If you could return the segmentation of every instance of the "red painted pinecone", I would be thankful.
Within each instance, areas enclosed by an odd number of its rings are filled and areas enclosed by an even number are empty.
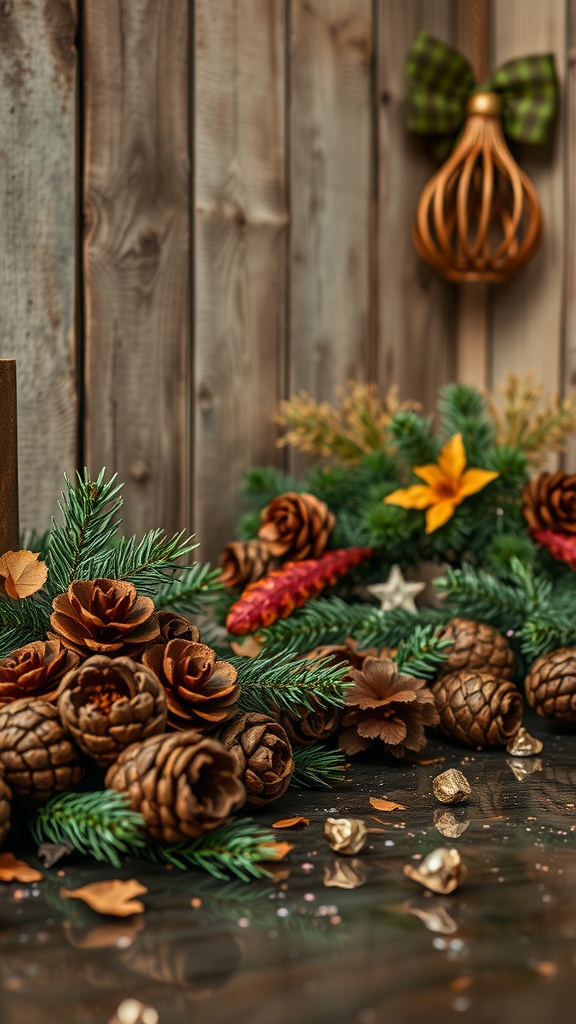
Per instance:
[[[58,640],[33,642],[16,650],[8,656],[0,660],[0,708],[14,700],[29,697],[41,697],[50,701],[56,696],[61,679],[70,670],[78,664],[79,658],[75,652],[69,650]]]
[[[23,699],[11,703],[0,711],[0,769],[14,796],[24,801],[37,804],[45,803],[55,794],[75,788],[82,780],[83,775],[78,752],[61,725],[56,708],[46,700]]]
[[[4,778],[0,774],[0,848],[10,829],[11,823],[11,811],[12,793]]]
[[[62,681],[58,703],[58,710],[63,725],[80,749],[102,767],[111,765],[123,750],[131,744],[165,731],[167,715],[166,695],[163,686],[152,671],[128,658],[110,658],[97,654],[69,673]]]
[[[177,729],[195,729],[205,732],[220,726],[234,712],[240,692],[236,669],[227,662],[218,660],[215,652],[204,644],[175,639],[165,647],[155,644],[147,648],[142,657],[143,663],[156,674],[165,689],[170,723]]]
[[[551,474],[546,471],[527,483],[523,491],[523,514],[531,531],[547,530],[560,531],[576,534],[576,474],[570,474],[560,471]]]
[[[245,792],[235,759],[218,741],[191,730],[151,738],[127,748],[106,773],[106,787],[129,795],[132,809],[141,813],[151,836],[158,841],[170,843],[192,839],[223,824],[245,802]]]
[[[248,584],[262,578],[270,571],[276,568],[278,564],[277,560],[273,558],[268,545],[259,540],[249,541],[232,541],[225,546],[220,556],[221,575],[220,580],[225,586],[242,588]]]
[[[513,679],[515,670],[515,656],[507,640],[492,626],[464,618],[452,618],[441,631],[440,636],[454,640],[454,644],[448,651],[448,658],[440,668],[439,676],[449,675],[454,672],[465,670],[476,670],[490,673],[500,678]]]
[[[282,796],[288,787],[294,770],[291,747],[286,733],[280,724],[264,714],[239,712],[230,720],[218,734],[218,738],[233,755],[246,790],[248,804],[261,805],[268,804]]]
[[[167,645],[172,639],[178,639],[195,642],[200,642],[200,631],[192,622],[183,616],[168,610],[160,610],[156,614],[159,631],[159,639],[153,642]]]
[[[563,725],[576,725],[576,648],[561,648],[539,657],[531,666],[525,680],[525,692],[528,703],[541,716]]]
[[[50,620],[53,633],[66,646],[84,657],[96,654],[138,656],[145,646],[159,638],[159,629],[151,598],[139,595],[133,585],[125,581],[97,579],[89,581],[75,581],[70,584],[67,593],[57,596],[53,602],[53,612]]]
[[[325,503],[308,493],[287,492],[273,500],[262,513],[262,524],[259,530],[259,536],[268,546],[273,556],[296,561],[320,557],[325,548],[330,534],[334,526],[335,519]]]
[[[522,723],[523,709],[522,697],[510,680],[496,677],[489,673],[471,670],[466,670],[440,678],[433,686],[433,692],[440,718],[439,729],[447,737],[469,746],[482,748],[488,746],[506,746],[516,733]]]
[[[354,755],[369,748],[373,741],[380,740],[388,752],[398,757],[404,757],[408,751],[419,751],[426,745],[425,726],[437,725],[438,716],[434,703],[434,698],[425,681],[399,672],[393,660],[366,657],[362,669],[353,669],[347,674],[354,684],[346,693],[346,707],[342,723],[344,730],[340,737],[340,747],[349,755]]]
[[[297,712],[284,712],[279,715],[279,721],[285,731],[291,746],[307,746],[325,741],[338,732],[342,718],[342,709],[332,706],[323,706],[311,700],[314,705],[312,709],[303,707]]]

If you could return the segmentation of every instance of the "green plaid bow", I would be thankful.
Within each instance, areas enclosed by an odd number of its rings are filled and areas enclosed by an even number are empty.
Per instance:
[[[467,101],[474,92],[485,90],[496,92],[501,99],[501,117],[506,135],[516,141],[543,145],[548,139],[555,115],[558,101],[558,87],[553,54],[545,54],[514,59],[494,71],[482,86],[477,86],[471,66],[464,56],[452,47],[422,31],[417,37],[409,54],[406,67],[406,121],[408,130],[415,133],[450,136],[444,141],[449,152],[465,119]]]

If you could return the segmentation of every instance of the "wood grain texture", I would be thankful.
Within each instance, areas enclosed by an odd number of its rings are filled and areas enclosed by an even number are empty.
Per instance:
[[[282,394],[285,354],[285,288],[288,217],[286,205],[285,143],[285,21],[283,0],[235,0],[214,4],[213,0],[197,0],[195,7],[195,124],[194,129],[195,251],[194,374],[195,379],[194,482],[194,527],[200,540],[202,557],[213,559],[234,533],[241,505],[241,481],[246,468],[259,464],[282,464],[283,456],[276,448],[277,429],[272,420]]]
[[[520,153],[520,163],[537,188],[544,218],[544,235],[540,250],[528,266],[509,283],[493,289],[490,314],[491,328],[491,386],[503,379],[506,370],[522,373],[532,367],[548,388],[559,388],[562,359],[562,298],[565,242],[563,139],[562,119],[560,117],[551,149],[531,152],[527,146]],[[555,52],[557,71],[562,84],[566,43],[566,0],[549,0],[544,4],[536,0],[493,0],[491,33],[492,37],[491,67],[495,67],[516,56],[549,51]]]
[[[561,384],[562,392],[566,394],[576,390],[576,174],[576,0],[568,0],[566,79],[561,116],[564,124],[565,138],[565,148],[564,185],[565,193],[564,220],[567,227],[565,243],[565,258],[566,262],[563,299],[564,317],[564,363]],[[564,460],[565,468],[571,472],[576,472],[576,437],[572,437],[569,442]]]
[[[335,388],[350,378],[367,379],[371,355],[370,320],[370,240],[373,153],[371,69],[373,36],[371,0],[291,0],[290,144],[291,248],[290,345],[289,392],[304,389],[319,400],[333,400]]]
[[[18,457],[17,442],[17,393],[16,360],[0,359],[0,407],[2,411],[2,417],[0,429],[0,554],[20,549],[19,536]]]
[[[186,527],[188,518],[189,381],[188,376],[189,320],[189,6],[187,0],[88,0],[85,6],[85,96],[84,261],[86,349],[86,451],[89,468],[94,472],[104,465],[125,481],[124,531],[128,534],[160,525],[170,531]]]
[[[0,357],[17,359],[19,403],[19,466],[22,527],[47,528],[63,483],[63,472],[72,472],[76,459],[77,402],[75,372],[75,301],[76,227],[75,206],[76,162],[76,0],[28,0],[17,3],[0,3]]]
[[[382,390],[394,383],[399,384],[401,397],[419,400],[427,410],[434,407],[439,386],[453,377],[456,289],[444,281],[417,256],[411,238],[412,227],[421,190],[438,166],[428,157],[422,141],[407,134],[403,115],[404,72],[407,53],[419,31],[424,30],[448,42],[453,42],[454,14],[451,0],[405,0],[400,3],[379,3],[378,9],[377,82],[378,120],[378,286],[376,298],[378,305],[378,381]]]

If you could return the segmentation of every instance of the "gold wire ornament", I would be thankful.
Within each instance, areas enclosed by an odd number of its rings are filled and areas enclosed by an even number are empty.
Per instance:
[[[425,186],[420,199],[413,231],[414,244],[420,256],[449,280],[459,282],[502,282],[508,280],[529,261],[538,249],[542,235],[542,215],[537,193],[531,181],[514,160],[505,141],[500,116],[500,98],[495,92],[479,91],[469,99],[463,133],[451,156]]]

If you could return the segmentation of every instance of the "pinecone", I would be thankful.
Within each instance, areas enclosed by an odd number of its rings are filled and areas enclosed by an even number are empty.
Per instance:
[[[61,685],[58,703],[58,711],[63,725],[80,749],[102,767],[108,767],[126,747],[133,743],[164,732],[166,727],[167,711],[165,691],[157,677],[150,669],[125,657],[109,658],[103,655],[95,655],[67,674]]]
[[[9,787],[0,774],[0,848],[10,829],[11,823],[11,809],[12,795]]]
[[[531,666],[525,680],[525,692],[528,703],[541,716],[563,725],[576,725],[576,648],[561,648],[539,657]]]
[[[167,610],[160,610],[157,614],[157,621],[160,635],[157,643],[167,644],[174,639],[180,639],[195,642],[200,642],[200,631],[190,620],[174,612]]]
[[[361,669],[367,657],[381,657],[392,656],[390,649],[380,651],[376,648],[359,649],[357,641],[350,637],[345,640],[344,644],[319,646],[302,656],[303,660],[315,660],[326,659],[327,664],[334,666],[338,665],[347,666],[357,669]]]
[[[66,592],[53,599],[53,611],[50,621],[54,633],[49,638],[59,638],[64,645],[84,657],[94,654],[125,655],[136,657],[148,643],[155,641],[159,636],[159,629],[153,602],[150,598],[139,595],[130,582],[106,579],[73,581]]]
[[[15,797],[34,804],[44,804],[57,793],[72,789],[81,782],[83,775],[78,752],[66,734],[59,720],[57,709],[46,700],[22,699],[12,702],[0,711],[0,769]]]
[[[219,741],[233,754],[247,794],[247,803],[255,805],[262,805],[270,803],[282,796],[288,787],[294,770],[291,747],[286,733],[280,724],[264,714],[238,712],[224,727],[218,734]]]
[[[273,556],[297,561],[319,557],[325,549],[329,536],[334,526],[335,519],[325,503],[308,493],[287,492],[273,500],[262,513],[262,524],[259,530],[259,538],[266,543]]]
[[[489,673],[471,670],[464,670],[441,678],[433,685],[433,693],[440,718],[439,729],[447,737],[469,746],[482,748],[488,746],[505,746],[516,733],[522,723],[523,705],[521,695],[510,680],[497,677]]]
[[[340,727],[342,716],[341,709],[331,706],[323,706],[312,700],[314,705],[313,709],[302,707],[299,712],[285,712],[279,715],[279,721],[285,731],[291,746],[309,746],[316,743],[325,741],[336,733]]]
[[[531,531],[547,530],[560,531],[576,534],[576,474],[570,474],[560,471],[551,474],[546,471],[527,483],[523,491],[523,514]]]
[[[340,735],[340,746],[349,756],[367,749],[375,739],[382,741],[387,752],[401,758],[409,751],[420,751],[426,744],[424,726],[437,724],[438,716],[434,703],[434,698],[425,681],[400,673],[393,660],[366,657],[362,669],[351,669],[348,675],[354,685],[346,692],[346,704],[351,708],[345,711],[342,723],[345,731]]]
[[[441,631],[440,636],[454,640],[454,646],[448,650],[448,659],[441,667],[438,674],[440,677],[464,670],[477,670],[490,673],[505,679],[513,679],[516,661],[514,653],[505,637],[489,625],[464,618],[452,618]]]
[[[143,815],[149,834],[158,841],[170,843],[192,839],[223,824],[245,802],[245,791],[240,778],[235,758],[217,741],[193,730],[151,737],[126,749],[108,770],[105,782],[107,787],[129,795],[132,808]]]
[[[55,697],[62,677],[79,663],[79,656],[74,652],[69,650],[58,640],[33,642],[16,650],[7,657],[0,660],[0,708],[14,700],[35,696],[50,700]]]
[[[204,644],[177,639],[169,642],[166,647],[155,644],[147,648],[142,657],[143,663],[157,675],[165,689],[170,723],[177,729],[196,729],[203,732],[209,731],[222,724],[234,712],[240,691],[237,681],[237,670],[227,662],[216,660],[216,653]]]
[[[264,577],[268,572],[277,567],[278,563],[272,556],[268,545],[259,540],[235,541],[226,544],[220,556],[220,562],[221,572],[220,581],[229,588],[237,587],[242,588],[248,584]]]

